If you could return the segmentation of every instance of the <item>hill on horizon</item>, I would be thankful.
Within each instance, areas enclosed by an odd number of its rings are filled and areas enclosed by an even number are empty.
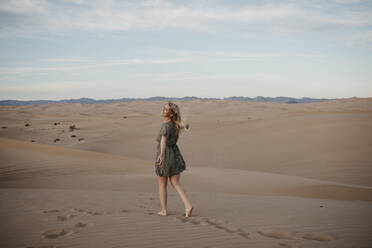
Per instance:
[[[106,104],[120,102],[126,102],[139,100],[150,101],[167,101],[182,100],[186,101],[191,100],[235,100],[240,101],[263,102],[272,102],[292,104],[301,103],[320,102],[327,101],[335,99],[319,98],[312,98],[306,97],[300,98],[286,97],[282,96],[276,97],[268,97],[258,96],[253,98],[240,96],[236,96],[220,98],[202,98],[193,96],[189,97],[180,97],[182,98],[174,97],[170,97],[154,96],[156,97],[142,98],[131,98],[109,99],[104,99],[98,100],[91,98],[68,99],[56,100],[0,100],[0,106],[11,106],[34,105],[54,103],[70,103],[93,104]]]

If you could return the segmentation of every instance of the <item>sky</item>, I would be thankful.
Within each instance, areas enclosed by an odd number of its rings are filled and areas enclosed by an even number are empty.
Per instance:
[[[372,1],[362,0],[289,0],[285,1],[269,0],[252,1],[228,0],[171,1],[163,0],[104,1],[97,0],[0,0],[0,100],[50,100],[73,99],[84,97],[98,99],[143,98],[158,96],[171,97],[183,97],[187,96],[223,98],[233,96],[255,97],[259,96],[272,97],[283,96],[299,98],[305,97],[326,98],[372,97]]]

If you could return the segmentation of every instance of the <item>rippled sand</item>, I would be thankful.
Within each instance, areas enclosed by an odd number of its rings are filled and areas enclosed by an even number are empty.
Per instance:
[[[185,159],[187,168],[181,175],[181,182],[194,207],[193,217],[183,217],[184,210],[182,202],[169,183],[168,189],[168,216],[164,217],[155,215],[160,209],[156,177],[154,172],[155,138],[161,123],[160,108],[164,102],[147,102],[141,101],[103,105],[57,104],[12,107],[0,106],[0,183],[1,247],[371,247],[372,213],[372,99],[351,98],[319,103],[299,104],[255,103],[240,101],[177,101],[191,130],[180,136],[178,144]]]

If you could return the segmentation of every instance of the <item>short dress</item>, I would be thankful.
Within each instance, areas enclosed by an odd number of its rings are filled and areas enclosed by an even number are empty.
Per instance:
[[[156,139],[157,143],[157,151],[155,161],[155,169],[156,175],[160,176],[169,177],[180,173],[186,169],[186,164],[180,151],[177,145],[178,137],[175,133],[176,130],[172,121],[168,122],[164,122],[161,127],[158,135]],[[167,139],[164,154],[162,160],[162,164],[157,166],[156,161],[161,151],[161,137],[165,135]]]

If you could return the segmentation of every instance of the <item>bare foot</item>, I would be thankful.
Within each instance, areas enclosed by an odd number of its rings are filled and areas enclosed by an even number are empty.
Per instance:
[[[159,216],[167,216],[167,212],[165,211],[161,211],[157,213]]]
[[[191,213],[192,213],[193,208],[191,205],[191,207],[186,209],[186,213],[185,216],[187,217],[191,217]]]

